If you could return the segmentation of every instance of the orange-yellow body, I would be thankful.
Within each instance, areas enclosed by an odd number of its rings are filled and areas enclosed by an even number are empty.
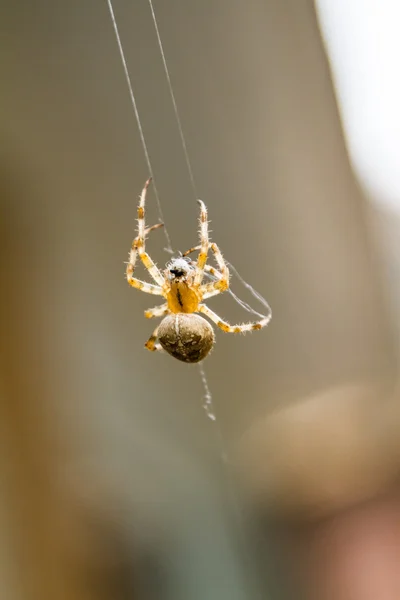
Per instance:
[[[168,308],[173,314],[182,313],[192,313],[198,311],[198,306],[201,300],[201,297],[198,290],[196,290],[193,286],[189,286],[186,281],[171,282],[170,288],[166,295]]]
[[[198,200],[200,207],[200,244],[175,258],[169,262],[162,273],[145,249],[146,236],[152,231],[163,226],[161,222],[146,228],[145,219],[145,198],[151,178],[146,181],[141,194],[137,211],[138,223],[137,237],[132,241],[126,272],[127,282],[133,287],[149,294],[163,297],[167,302],[145,311],[146,318],[165,317],[160,325],[155,329],[145,345],[148,350],[153,351],[164,349],[174,357],[186,362],[198,362],[208,354],[214,344],[214,335],[211,327],[206,320],[194,313],[200,313],[207,317],[226,333],[237,333],[258,330],[267,325],[271,318],[271,312],[267,304],[268,314],[256,322],[231,325],[222,319],[206,305],[203,301],[229,289],[229,269],[217,245],[209,241],[207,209],[203,201]],[[136,278],[134,274],[138,257],[154,281],[150,283]],[[214,256],[218,268],[207,265],[207,257],[210,248]],[[188,255],[199,249],[197,260],[189,260]],[[204,275],[209,275],[211,279],[204,283]]]

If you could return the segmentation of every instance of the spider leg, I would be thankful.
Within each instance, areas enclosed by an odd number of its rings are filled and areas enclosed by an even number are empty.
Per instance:
[[[129,285],[144,292],[149,294],[163,296],[163,291],[161,287],[143,281],[133,277],[132,274],[133,271],[132,266],[129,262],[126,271],[126,278]]]
[[[201,200],[197,200],[200,206],[200,215],[199,219],[200,227],[200,251],[198,256],[196,268],[196,272],[194,278],[194,285],[200,285],[203,278],[204,273],[204,269],[206,264],[209,246],[207,211],[205,204]]]
[[[200,250],[201,246],[199,245],[194,247],[193,247],[188,250],[182,254],[182,257],[185,257],[194,252]]]
[[[210,265],[206,264],[204,268],[204,272],[208,273],[218,279],[222,279],[222,274],[216,269]],[[196,262],[194,261],[189,262],[192,266],[196,266]],[[204,288],[207,285],[209,284],[204,284]],[[211,285],[215,282],[210,282]],[[200,287],[203,288],[203,286]]]
[[[210,265],[206,264],[204,271],[217,278],[220,279],[222,278],[222,273],[215,268]],[[213,283],[212,281],[211,283]]]
[[[216,289],[214,285],[214,281],[200,286],[200,291],[202,299],[207,299],[221,293],[221,289]],[[218,279],[222,279],[222,274],[216,269],[210,265],[206,264],[203,271],[209,274]],[[194,267],[196,265],[195,261],[191,261],[191,263]]]
[[[145,226],[145,201],[148,187],[151,181],[150,177],[146,182],[141,194],[139,204],[137,211],[138,217],[138,234],[132,243],[129,260],[130,274],[132,274],[135,268],[137,255],[138,254],[145,267],[149,272],[153,279],[159,286],[163,286],[164,282],[163,276],[153,261],[145,250],[145,240],[146,234],[157,227],[153,226],[147,230]]]
[[[256,322],[253,322],[235,325],[231,325],[225,321],[221,320],[217,314],[204,304],[199,304],[198,311],[207,316],[221,329],[225,332],[230,333],[239,333],[261,329],[269,323],[271,317],[267,316]]]
[[[152,284],[133,277],[133,274],[137,257],[137,250],[132,246],[129,256],[129,260],[127,264],[126,271],[126,278],[129,285],[144,292],[149,294],[163,296],[163,291],[161,287],[157,285]]]
[[[163,351],[163,350],[160,344],[156,343],[158,331],[158,325],[150,337],[145,344],[145,347],[150,351]]]
[[[204,267],[204,271],[217,278],[218,281],[210,282],[201,286],[200,289],[203,299],[207,299],[229,289],[229,270],[227,265],[217,244],[211,243],[211,249],[213,252],[220,271],[207,264]],[[199,245],[191,248],[181,255],[185,257],[201,248]],[[196,264],[193,260],[192,264]]]
[[[215,285],[216,282],[211,282],[209,283],[201,286],[201,292],[203,301],[204,300],[208,299],[222,293],[223,290],[217,288]]]
[[[214,254],[217,263],[220,270],[207,268],[207,264],[205,270],[215,276],[218,280],[202,285],[200,288],[200,292],[205,299],[225,291],[229,288],[229,270],[227,265],[217,244],[213,243],[211,245],[211,249]]]
[[[145,236],[146,236],[151,232],[164,226],[164,223],[160,223],[162,222],[158,223],[145,229]]]
[[[148,318],[160,317],[165,315],[169,312],[167,303],[165,303],[165,304],[154,307],[145,311],[145,317]]]

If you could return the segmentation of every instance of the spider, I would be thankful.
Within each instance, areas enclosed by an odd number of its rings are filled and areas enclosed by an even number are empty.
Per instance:
[[[132,243],[126,270],[126,277],[129,285],[147,293],[164,297],[165,303],[145,311],[145,318],[164,317],[144,346],[150,351],[164,350],[177,359],[189,363],[195,363],[204,359],[213,347],[215,342],[214,332],[209,322],[196,313],[204,314],[223,331],[229,333],[238,333],[259,330],[268,324],[271,316],[267,316],[258,321],[236,325],[231,325],[222,319],[206,305],[203,301],[229,289],[229,270],[217,245],[209,242],[207,209],[203,201],[197,200],[200,207],[200,244],[170,261],[162,273],[145,250],[145,240],[148,233],[164,225],[160,223],[146,229],[145,222],[145,203],[147,191],[151,181],[150,177],[146,182],[141,194],[137,211],[138,217],[138,225],[137,236]],[[148,283],[140,280],[133,276],[138,255],[155,283]],[[218,270],[206,264],[210,247],[218,266]],[[187,255],[199,249],[197,262],[190,260]],[[215,280],[203,283],[204,273],[210,274]]]

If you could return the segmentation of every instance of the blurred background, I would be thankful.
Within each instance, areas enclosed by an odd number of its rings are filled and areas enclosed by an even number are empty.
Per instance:
[[[369,2],[291,0],[153,1],[198,192],[208,207],[213,237],[229,261],[271,304],[274,318],[266,330],[237,338],[217,331],[216,348],[204,365],[218,421],[210,422],[203,409],[204,388],[197,368],[142,348],[155,326],[142,313],[157,302],[126,285],[124,269],[135,228],[137,198],[149,174],[106,1],[21,0],[1,6],[1,293],[0,577],[1,597],[12,599],[235,599],[280,597],[282,578],[266,520],[315,518],[374,495],[396,479],[398,462],[397,388],[399,327],[398,303],[400,178],[397,159],[400,130],[398,111],[399,85],[388,57],[397,55],[395,31],[384,29],[394,15],[385,1],[381,12]],[[168,232],[174,249],[183,251],[197,243],[197,208],[147,0],[114,0],[113,4]],[[210,306],[231,323],[252,319],[227,293],[210,301]],[[162,230],[151,236],[147,250],[161,266],[169,259]],[[252,525],[244,536],[235,505],[243,496]],[[153,189],[148,190],[148,225],[160,219]],[[232,289],[262,312],[234,276]],[[229,470],[220,462],[223,451],[237,467],[233,486]]]

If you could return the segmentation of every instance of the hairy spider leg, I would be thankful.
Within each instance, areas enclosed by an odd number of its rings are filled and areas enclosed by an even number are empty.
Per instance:
[[[241,324],[235,325],[231,325],[225,321],[221,320],[219,316],[206,305],[201,303],[198,308],[198,311],[207,316],[222,330],[227,333],[240,333],[250,331],[259,330],[266,326],[269,322],[271,317],[267,316],[256,322],[252,322]]]
[[[129,285],[144,292],[155,295],[163,295],[162,286],[164,282],[161,274],[156,266],[149,256],[145,251],[145,238],[148,233],[163,226],[162,222],[146,229],[145,224],[145,202],[147,189],[151,181],[150,177],[146,182],[141,194],[138,209],[138,235],[132,243],[129,255],[129,259],[126,270],[126,277]],[[133,277],[138,253],[144,265],[158,285],[151,284]]]
[[[214,269],[214,273],[207,269],[207,271],[211,273],[216,277],[218,272],[218,277],[217,281],[207,283],[201,286],[200,291],[203,297],[207,298],[223,292],[229,289],[229,270],[220,250],[216,243],[211,243],[211,249],[214,255],[219,268],[219,272]]]
[[[197,261],[195,277],[194,278],[194,285],[199,286],[202,281],[204,273],[204,269],[207,259],[208,251],[209,247],[208,226],[208,221],[207,208],[202,200],[198,200],[200,207],[200,214],[199,218],[200,230],[200,250]]]
[[[136,261],[136,252],[138,253],[141,260],[155,282],[162,287],[164,283],[163,276],[153,261],[145,250],[145,239],[146,235],[145,218],[145,201],[148,187],[151,181],[150,177],[146,182],[142,191],[137,211],[138,217],[138,234],[132,244],[129,263],[131,266],[130,273],[132,274],[134,270]],[[154,226],[149,229],[154,229]]]
[[[161,317],[166,315],[170,312],[169,311],[167,303],[165,303],[165,304],[154,307],[155,308],[147,309],[144,314],[145,314],[146,319],[147,318]]]
[[[204,271],[211,274],[218,279],[217,281],[209,282],[201,286],[200,290],[202,298],[206,299],[216,295],[225,291],[229,288],[229,269],[216,242],[211,244],[211,249],[214,255],[220,271],[207,264],[204,267]],[[181,255],[185,257],[191,253],[200,249],[200,246],[195,246]]]
[[[156,327],[156,328],[145,344],[145,347],[150,351],[162,351],[162,346],[158,343],[156,343],[159,326]]]

